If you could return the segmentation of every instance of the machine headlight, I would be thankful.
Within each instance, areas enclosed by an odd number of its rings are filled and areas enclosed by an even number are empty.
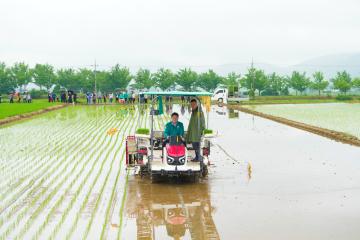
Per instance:
[[[180,163],[183,164],[185,163],[185,157],[181,157],[179,160]]]
[[[174,162],[174,158],[168,156],[167,159],[168,164],[169,163],[173,163]]]

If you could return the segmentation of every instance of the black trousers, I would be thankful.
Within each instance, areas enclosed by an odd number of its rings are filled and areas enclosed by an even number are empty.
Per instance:
[[[192,142],[192,146],[195,151],[195,158],[196,160],[200,160],[201,161],[202,159],[200,153],[200,142]]]

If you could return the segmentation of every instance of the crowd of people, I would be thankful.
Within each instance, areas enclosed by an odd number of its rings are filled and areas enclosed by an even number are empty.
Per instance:
[[[60,100],[59,98],[55,92],[49,92],[48,95],[48,102],[53,102],[70,103],[77,103],[77,94],[70,90],[71,91],[61,91],[60,94]]]
[[[32,98],[30,93],[29,92],[25,92],[22,94],[19,92],[11,92],[8,96],[9,103],[15,103],[13,102],[22,103],[30,103],[32,102]],[[0,103],[2,103],[2,94],[0,94]]]
[[[134,92],[128,93],[129,92],[113,93],[109,93],[105,94],[92,92],[87,92],[86,95],[87,104],[94,104],[98,103],[99,104],[103,103],[106,104],[107,102],[111,103],[115,102],[116,103],[135,103],[136,98],[136,94]]]
[[[100,92],[97,93],[93,92],[88,92],[84,95],[87,104],[95,104],[120,103],[124,104],[129,103],[133,103],[137,100],[141,103],[148,103],[148,95],[141,94],[139,95],[135,94],[135,92],[125,92],[112,92],[103,94]],[[72,89],[67,91],[62,91],[58,94],[55,92],[48,92],[47,97],[49,103],[57,102],[66,103],[78,103],[78,96]],[[18,102],[31,103],[32,101],[32,95],[28,92],[21,93],[19,92],[11,92],[8,97],[10,103]],[[181,102],[184,103],[186,102],[189,103],[191,98],[187,97],[181,96]],[[172,97],[166,96],[165,99],[166,102],[172,102]],[[0,103],[3,101],[1,93],[0,95]]]

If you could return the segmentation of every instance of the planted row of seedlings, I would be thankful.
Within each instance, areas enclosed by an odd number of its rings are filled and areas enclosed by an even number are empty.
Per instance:
[[[9,219],[9,217],[15,215],[16,211],[18,211],[23,207],[27,206],[28,205],[24,204],[24,200],[30,200],[32,196],[36,195],[37,190],[44,184],[45,184],[45,180],[46,180],[52,176],[53,176],[55,170],[57,170],[63,163],[62,159],[66,159],[67,155],[60,157],[60,155],[56,154],[55,154],[50,157],[54,159],[56,155],[56,162],[57,164],[55,166],[55,162],[50,161],[52,159],[49,159],[49,167],[50,168],[44,169],[49,171],[48,172],[44,171],[38,173],[38,175],[33,174],[35,177],[31,180],[35,185],[35,180],[39,180],[33,188],[29,189],[28,193],[23,197],[23,199],[18,199],[21,201],[17,201],[17,204],[11,208],[9,212],[5,213],[5,219]],[[4,213],[0,219],[0,227],[1,227],[4,221],[4,216],[3,218]],[[77,149],[75,145],[73,149]],[[74,139],[73,144],[76,142]]]
[[[40,225],[40,228],[37,229],[35,234],[33,235],[33,239],[38,239],[41,234],[47,226],[49,226],[48,222],[55,213],[60,207],[63,204],[65,204],[64,201],[66,197],[66,194],[59,194],[59,197],[54,199],[58,199],[57,200],[53,206],[48,212],[47,214],[42,214],[47,216],[44,217],[45,220],[35,225]],[[81,174],[85,174],[85,165],[83,165],[83,167],[77,174],[73,179],[67,189],[64,190],[63,193],[67,193],[73,191],[73,187],[75,189],[78,184],[78,190],[74,192],[76,193],[80,191],[85,182],[85,181],[81,182]],[[95,158],[95,161],[93,161],[93,167],[89,170],[93,170],[96,165],[97,162]],[[107,138],[103,138],[103,141],[99,144],[101,145],[105,144]],[[71,198],[75,201],[77,197],[75,193]],[[62,217],[63,220],[65,216],[65,212],[63,212]],[[89,171],[87,176],[89,176],[92,171]],[[87,163],[91,165],[91,162]]]
[[[17,217],[17,221],[15,222],[19,222],[21,219],[36,202],[40,197],[46,193],[46,189],[50,188],[53,183],[61,176],[62,176],[64,171],[72,161],[70,160],[74,160],[67,156],[66,155],[64,160],[69,160],[65,166],[65,167],[60,170],[56,176],[52,178],[51,182],[47,185],[47,188],[43,188],[41,192],[35,195],[35,196],[30,203],[31,204],[26,204],[27,208],[20,213]],[[60,169],[58,168],[66,162],[59,162],[59,165],[58,165],[50,171],[46,177],[54,176],[54,171],[58,169]],[[44,182],[46,178],[43,178],[41,182],[32,190],[36,192],[36,189],[41,187]],[[76,145],[74,149],[78,148],[81,144],[81,142],[86,140],[86,136],[84,136],[84,139],[78,139],[80,143]],[[73,144],[76,143],[75,139]],[[95,129],[89,129],[90,131]],[[8,228],[9,231],[12,228]]]
[[[70,239],[72,236],[77,227],[81,215],[84,211],[86,207],[89,203],[89,199],[97,182],[108,159],[104,158],[101,165],[100,169],[98,170],[98,174],[97,174],[92,182],[88,191],[81,205],[79,210],[77,212],[74,221],[73,221],[67,226],[71,226],[70,230],[65,234],[66,239]],[[89,225],[85,223],[80,225],[81,226],[85,225],[86,226],[84,230],[86,234],[86,232],[89,227]],[[128,126],[130,122],[135,122],[130,120],[132,119],[129,116],[128,121],[126,126]],[[79,228],[76,235],[82,235],[81,232],[82,232]],[[115,146],[116,142],[110,147],[112,148]],[[86,222],[86,219],[83,221]]]
[[[56,148],[51,149],[47,150],[43,153],[37,161],[35,157],[29,162],[25,161],[27,164],[23,164],[19,167],[22,167],[23,171],[28,171],[24,174],[20,175],[21,182],[16,187],[20,187],[22,182],[26,186],[22,187],[15,195],[14,193],[12,197],[18,199],[18,195],[23,193],[23,191],[30,188],[28,186],[33,184],[39,177],[43,176],[44,172],[54,165],[54,162],[50,159],[59,160],[59,156],[62,156],[71,150],[71,149],[64,147],[60,147],[63,145],[69,146],[68,139],[64,138]],[[2,193],[1,197],[1,201],[5,203],[4,197],[8,197],[12,195],[9,191],[16,193],[16,191],[11,191],[18,188],[11,187],[13,188],[8,188],[6,192]],[[86,130],[86,125],[84,125],[77,130]],[[66,136],[75,138],[75,133]],[[54,155],[58,157],[57,159],[54,159]]]
[[[68,132],[73,133],[76,128],[74,128],[74,124],[68,126],[72,128],[72,131],[67,131],[71,129],[65,128],[61,131],[58,130],[58,128],[52,130],[52,124],[48,124],[44,126],[35,126],[31,129],[37,129],[37,133],[33,135],[30,139],[34,139],[34,141],[41,138],[42,145],[36,147],[32,144],[21,141],[14,147],[11,148],[18,150],[16,154],[15,153],[7,157],[7,161],[3,165],[7,167],[7,169],[4,169],[4,174],[1,174],[1,182],[5,185],[2,185],[0,189],[7,189],[3,186],[8,186],[9,181],[14,182],[18,182],[17,179],[13,179],[12,177],[18,177],[23,180],[28,175],[32,175],[33,173],[31,169],[28,169],[29,166],[34,167],[33,163],[34,159],[42,158],[50,155],[59,148],[62,148],[69,139],[69,135],[63,134]],[[10,156],[19,156],[17,160],[15,160]],[[64,124],[58,124],[56,126],[61,126]],[[36,125],[36,121],[32,124]],[[9,135],[6,139],[10,139]],[[54,148],[50,148],[51,145]],[[20,151],[19,149],[24,150]],[[4,181],[2,180],[7,179]],[[21,127],[23,129],[25,128]]]
[[[38,145],[37,149],[43,145],[43,151],[37,158],[30,154],[26,155],[22,154],[18,159],[27,158],[18,168],[18,172],[12,177],[24,176],[12,191],[6,190],[6,204],[10,206],[0,213],[0,239],[14,238],[39,239],[48,238],[53,239],[57,237],[63,239],[65,235],[67,239],[77,236],[98,236],[102,239],[107,237],[108,220],[112,218],[115,207],[121,218],[124,206],[124,201],[118,204],[116,199],[120,199],[121,192],[117,192],[123,167],[125,137],[135,131],[138,122],[134,120],[139,111],[129,110],[127,116],[120,123],[114,114],[114,110],[102,111],[102,116],[99,124],[93,124],[98,118],[87,121],[82,121],[80,125],[74,125],[64,128],[66,137],[74,140],[68,141],[49,130],[43,131],[34,137],[39,138],[50,138],[55,144]],[[119,131],[115,136],[107,136],[106,132],[110,127],[114,127],[115,122]],[[80,218],[89,206],[92,208],[88,219]],[[147,126],[147,121],[143,121],[148,117],[146,110],[146,115],[141,116],[140,126]],[[121,199],[126,198],[127,174],[125,174],[124,192]],[[61,212],[60,218],[56,219],[56,213]],[[5,206],[5,202],[1,200],[0,206]],[[91,205],[91,199],[95,195],[93,205]],[[52,156],[46,156],[49,151]],[[25,168],[33,173],[27,173]],[[66,143],[66,147],[61,146]],[[120,228],[118,234],[120,237]]]
[[[14,161],[13,157],[16,156],[21,160],[21,156],[22,157],[30,155],[28,150],[42,150],[42,148],[47,146],[50,142],[36,136],[42,136],[47,135],[47,137],[51,137],[53,139],[57,139],[57,137],[61,136],[64,128],[73,126],[73,124],[69,124],[65,125],[62,121],[61,124],[50,124],[53,122],[47,121],[40,121],[40,119],[32,119],[32,120],[25,122],[19,126],[20,125],[6,127],[1,129],[2,134],[0,145],[4,146],[5,151],[3,155],[5,163],[3,166],[9,167],[9,158],[12,164]],[[59,114],[54,112],[53,112],[50,114]],[[48,134],[50,131],[52,135]]]
[[[66,188],[59,192],[57,197],[54,197],[54,201],[57,201],[51,205],[54,205],[42,213],[42,218],[38,218],[40,219],[34,225],[38,226],[38,225],[42,226],[37,230],[29,231],[28,235],[33,235],[33,238],[37,238],[45,227],[49,225],[48,222],[55,211],[60,207],[64,200],[66,195],[72,191],[72,188],[75,188],[82,178],[82,174],[84,175],[86,172],[86,168],[93,162],[90,162],[94,159],[93,155],[96,151],[99,144],[104,144],[106,139],[103,133],[107,130],[106,129],[114,124],[114,122],[110,122],[108,126],[105,125],[98,134],[94,136],[98,138],[91,142],[93,145],[90,144],[86,150],[85,150],[82,155],[77,157],[83,162],[83,159],[87,159],[82,166],[80,170],[74,172],[75,176],[74,178],[73,174]],[[103,137],[101,141],[99,137]],[[43,217],[44,214],[47,217]],[[46,221],[42,221],[43,218]],[[90,152],[87,150],[91,150]],[[93,163],[96,164],[96,162]]]
[[[73,213],[74,211],[75,213],[76,209],[73,209],[75,203],[80,203],[84,201],[82,200],[78,197],[83,189],[85,184],[88,183],[88,180],[92,173],[95,168],[96,164],[98,162],[100,154],[99,154],[97,158],[95,160],[90,170],[82,181],[79,185],[75,192],[73,197],[67,206],[63,209],[60,221],[57,222],[54,227],[49,237],[50,239],[54,239],[58,233],[65,221],[66,220],[72,221],[70,220],[72,219],[67,219],[67,217],[72,209]],[[101,151],[101,155],[103,153],[104,149]],[[102,167],[104,162],[104,160],[101,165]],[[90,187],[92,186],[91,184]]]
[[[119,184],[119,179],[123,169],[124,169],[124,165],[125,151],[123,151],[121,155],[119,170],[117,170],[117,173],[115,179],[115,183],[114,183],[112,188],[110,197],[106,207],[105,216],[103,219],[102,229],[101,232],[100,239],[106,239],[110,233],[108,232],[109,230],[109,224],[113,222],[113,213],[117,206],[116,205],[117,199],[120,199],[120,197],[115,195],[118,195],[122,194],[119,190],[118,194],[117,193],[117,192]],[[145,114],[140,116],[140,123],[136,123],[140,125],[136,125],[134,129],[130,128],[128,134],[126,135],[128,135],[132,134],[134,130],[135,130],[139,127],[145,127],[146,121],[146,116]],[[123,195],[123,199],[125,195],[126,197],[126,190],[127,182],[126,180],[124,184]],[[117,232],[120,232],[121,227],[122,223],[121,218],[119,218],[119,231]],[[115,156],[119,156],[118,155],[119,150],[115,155]],[[118,209],[121,209],[121,206],[123,202],[122,202]],[[123,143],[124,142],[124,138],[123,137],[122,142]]]
[[[52,159],[58,162],[61,160],[59,156],[65,156],[63,155],[72,151],[65,151],[68,150],[72,150],[68,148],[63,147],[65,148],[61,148],[53,149],[51,154],[48,153],[49,156],[43,157],[44,159],[37,161],[33,160],[33,162],[29,163],[29,167],[27,166],[25,167],[29,172],[27,176],[26,177],[28,178],[22,177],[25,181],[25,186],[21,187],[18,192],[15,190],[18,190],[17,188],[8,189],[5,193],[7,193],[6,195],[2,196],[1,200],[4,204],[7,201],[3,198],[6,197],[8,198],[11,197],[18,199],[20,194],[21,196],[25,191],[30,189],[29,187],[35,183],[39,178],[43,177],[47,170],[49,170],[56,162],[52,161]],[[73,136],[69,135],[67,136],[73,137],[77,136],[73,132]],[[69,146],[69,141],[66,142],[66,146]],[[84,130],[86,130],[84,125],[83,131]],[[58,151],[63,150],[62,153]],[[12,191],[8,192],[10,191],[8,190],[14,190]],[[11,194],[11,192],[13,193],[15,194]],[[5,206],[9,206],[7,205],[5,204]],[[58,154],[53,154],[56,153]],[[57,158],[54,157],[56,156]]]

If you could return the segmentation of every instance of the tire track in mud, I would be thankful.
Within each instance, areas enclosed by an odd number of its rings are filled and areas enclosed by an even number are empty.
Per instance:
[[[121,202],[119,213],[120,222],[119,223],[118,230],[117,239],[121,239],[123,219],[124,216],[123,215],[124,213],[125,203],[127,195],[128,181],[130,173],[130,171],[128,170],[126,171],[124,188],[123,192],[124,192],[122,197]],[[159,129],[156,130],[163,130],[164,124],[161,128],[160,121],[163,123],[167,116],[169,117],[168,114],[164,113],[161,117],[159,116],[158,115],[155,119],[154,117],[154,126],[157,125]]]

